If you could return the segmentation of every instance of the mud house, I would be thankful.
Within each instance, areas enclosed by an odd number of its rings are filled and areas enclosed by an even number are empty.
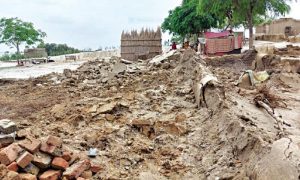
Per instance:
[[[300,20],[298,20],[291,18],[280,18],[282,19],[275,20],[268,24],[268,23],[260,25],[256,27],[256,34],[259,35],[282,35],[287,37],[288,36],[295,36],[299,34],[300,34]]]
[[[159,28],[158,27],[156,31],[147,29],[143,29],[139,32],[135,30],[130,32],[122,32],[121,41],[121,56],[123,59],[132,60],[136,60],[140,59],[144,60],[147,59],[152,58],[162,53],[162,36],[161,29]]]
[[[43,58],[47,57],[47,53],[45,48],[26,48],[24,51],[24,56],[27,58],[40,58],[45,57]]]

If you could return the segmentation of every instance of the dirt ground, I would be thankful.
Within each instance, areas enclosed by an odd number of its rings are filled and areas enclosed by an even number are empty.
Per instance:
[[[300,175],[300,77],[299,73],[285,71],[280,69],[270,73],[270,79],[256,87],[242,88],[235,85],[243,70],[250,68],[250,62],[255,60],[253,56],[228,56],[225,60],[221,58],[208,59],[204,62],[194,54],[189,57],[193,63],[204,63],[211,72],[216,77],[226,93],[222,103],[218,108],[204,107],[197,107],[193,90],[194,72],[193,67],[182,64],[183,53],[178,53],[157,65],[152,65],[147,62],[122,63],[118,57],[112,57],[108,60],[93,60],[83,64],[77,71],[65,70],[63,74],[54,73],[34,79],[14,81],[0,80],[0,119],[7,118],[15,121],[20,129],[28,129],[37,138],[53,135],[61,137],[64,143],[64,148],[77,152],[86,153],[89,148],[96,148],[100,151],[94,160],[100,162],[104,169],[93,177],[97,179],[207,179],[211,180],[220,179],[268,179],[272,180],[293,179],[298,179]],[[264,109],[258,106],[254,99],[258,97],[263,97],[279,116],[283,123],[283,132],[278,127],[278,122]],[[209,93],[205,95],[206,102],[212,101],[214,95]],[[180,65],[182,71],[177,71]]]

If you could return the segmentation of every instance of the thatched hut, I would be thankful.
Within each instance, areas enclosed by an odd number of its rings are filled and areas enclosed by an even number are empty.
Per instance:
[[[158,27],[156,31],[148,29],[142,29],[141,32],[134,30],[130,32],[122,32],[121,41],[121,56],[123,59],[132,60],[136,60],[140,59],[144,60],[147,59],[152,58],[162,53],[162,36],[161,29]]]

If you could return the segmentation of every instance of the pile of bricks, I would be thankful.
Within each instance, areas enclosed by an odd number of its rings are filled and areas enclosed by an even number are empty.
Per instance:
[[[75,179],[79,180],[92,179],[93,175],[101,170],[100,164],[94,164],[87,156],[83,158],[76,154],[72,153],[68,151],[63,151],[62,144],[62,140],[58,137],[52,136],[48,136],[45,141],[41,141],[32,137],[28,136],[26,138],[18,142],[14,142],[7,146],[1,149],[0,154],[0,163],[6,165],[9,170],[19,173],[20,179],[25,180],[54,180],[61,179],[68,180]],[[0,123],[1,133],[3,130]],[[11,128],[11,131],[17,129]],[[8,129],[5,130],[9,133],[8,130]],[[13,125],[12,123],[9,125]]]

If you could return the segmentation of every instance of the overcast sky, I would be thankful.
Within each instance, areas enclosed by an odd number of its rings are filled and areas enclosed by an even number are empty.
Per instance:
[[[69,45],[80,49],[89,48],[96,49],[100,47],[111,46],[119,46],[120,42],[120,36],[123,29],[128,30],[144,27],[150,27],[155,28],[161,24],[164,18],[168,15],[168,11],[179,5],[182,0],[0,0],[0,17],[18,17],[25,21],[33,22],[35,26],[47,33],[46,42],[65,43]],[[300,3],[293,4],[290,16],[300,19]],[[0,53],[8,49],[4,45],[0,45]]]

